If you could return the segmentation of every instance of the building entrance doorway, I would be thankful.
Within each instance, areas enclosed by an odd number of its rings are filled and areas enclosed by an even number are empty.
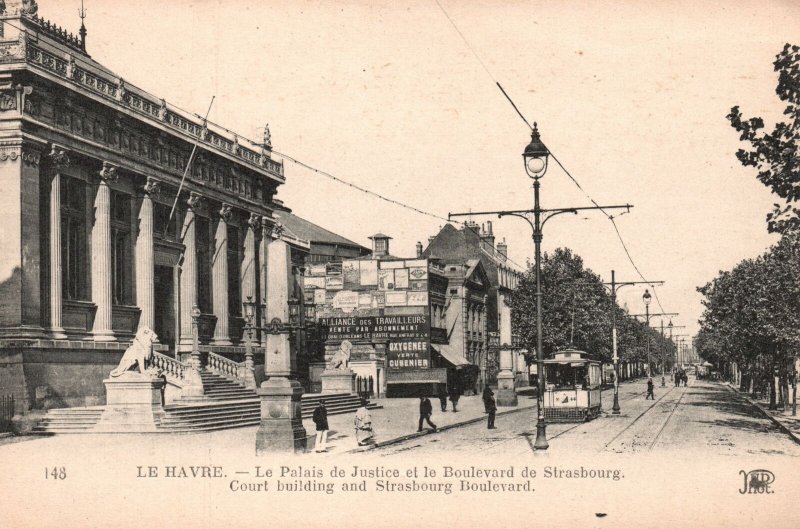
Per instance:
[[[175,353],[177,332],[176,309],[174,268],[170,266],[160,266],[156,265],[154,272],[154,289],[155,293],[154,308],[154,317],[155,331],[158,336],[161,343],[168,346],[171,354]]]

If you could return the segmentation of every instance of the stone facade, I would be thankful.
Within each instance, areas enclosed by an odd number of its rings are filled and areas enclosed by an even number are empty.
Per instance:
[[[448,223],[436,235],[431,237],[427,247],[421,254],[426,257],[437,257],[446,267],[450,265],[462,266],[472,260],[478,260],[481,264],[489,283],[485,308],[485,323],[487,335],[500,332],[506,324],[510,332],[510,321],[503,321],[503,308],[504,300],[517,286],[522,276],[522,271],[507,259],[507,244],[503,241],[496,244],[491,222],[483,226],[470,222],[460,229]],[[497,351],[487,351],[485,379],[489,384],[495,384],[495,378],[500,366],[500,359]],[[514,371],[522,369],[517,355],[513,355]]]
[[[242,303],[252,296],[260,322],[266,299],[267,244],[281,235],[275,224],[273,196],[285,180],[282,162],[272,159],[270,142],[255,143],[179,109],[129,83],[94,61],[85,51],[85,44],[44,20],[17,10],[6,10],[0,44],[0,176],[5,185],[0,200],[0,375],[2,391],[16,394],[19,409],[100,403],[103,399],[102,379],[117,362],[139,326],[153,327],[161,338],[160,350],[185,357],[192,345],[191,308],[200,307],[200,336],[206,350],[240,354],[243,324]],[[302,255],[308,252],[308,243],[292,239],[291,247]]]

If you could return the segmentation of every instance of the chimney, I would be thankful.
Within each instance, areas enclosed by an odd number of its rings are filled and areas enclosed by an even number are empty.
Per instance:
[[[487,220],[485,230],[483,224],[481,227],[481,240],[483,244],[484,249],[490,252],[494,253],[494,248],[495,238],[493,234],[492,222]]]
[[[501,257],[501,258],[504,262],[507,258],[507,249],[508,249],[506,241],[505,243],[505,238],[503,238],[503,240],[497,244],[497,252]]]
[[[423,246],[421,242],[419,240],[416,244],[416,254],[417,258],[421,258],[423,255]]]
[[[372,257],[379,259],[385,257],[389,255],[389,240],[393,239],[387,235],[380,233],[374,235],[369,237],[373,242],[373,248]]]

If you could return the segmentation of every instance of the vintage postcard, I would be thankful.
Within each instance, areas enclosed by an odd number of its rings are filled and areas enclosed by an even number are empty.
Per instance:
[[[710,1],[368,0],[325,2],[301,0],[0,0],[0,528],[417,527],[743,528],[800,526],[800,433],[796,389],[800,350],[800,3],[775,0]]]

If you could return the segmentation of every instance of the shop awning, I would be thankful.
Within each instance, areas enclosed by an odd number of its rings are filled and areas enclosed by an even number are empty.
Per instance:
[[[457,368],[472,365],[467,359],[448,345],[437,345],[432,347],[432,349],[437,352],[449,363]]]

